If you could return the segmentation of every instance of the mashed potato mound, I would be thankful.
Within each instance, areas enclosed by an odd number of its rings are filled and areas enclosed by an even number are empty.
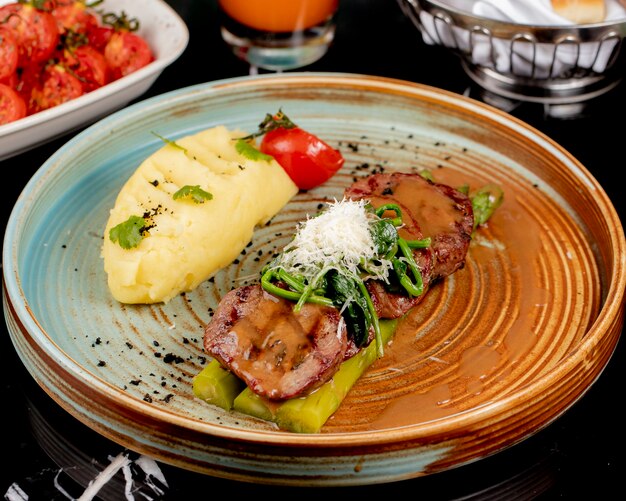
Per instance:
[[[255,227],[266,223],[297,193],[298,188],[275,160],[265,158],[253,160],[236,151],[236,139],[245,135],[240,131],[230,131],[222,125],[166,144],[143,162],[123,186],[110,213],[104,232],[102,255],[109,288],[116,301],[129,304],[166,302],[178,294],[192,290],[220,269],[230,264],[250,241]],[[134,217],[143,217],[145,224],[138,246],[126,248],[110,238],[110,230]],[[196,204],[191,196],[173,197],[186,187],[195,187],[212,196]]]

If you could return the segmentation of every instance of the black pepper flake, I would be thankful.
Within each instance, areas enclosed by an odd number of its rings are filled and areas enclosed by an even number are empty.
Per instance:
[[[132,385],[137,386],[141,383],[141,380],[131,380],[129,383]]]
[[[211,283],[214,283],[215,280],[214,277],[210,277],[208,281]]]
[[[168,403],[169,403],[174,396],[174,395],[170,393],[171,394],[166,395],[162,400],[163,402]]]
[[[161,358],[162,355],[160,354],[162,353],[156,352],[155,351],[154,356],[157,358]]]
[[[156,180],[151,181],[150,184],[151,184],[155,187],[157,187],[159,185],[159,181],[155,179]]]
[[[236,259],[232,262],[235,264],[239,264],[240,262],[240,260],[238,259]]]
[[[159,342],[157,340],[153,340],[153,345],[156,347],[160,346]]]
[[[183,338],[183,344],[189,344],[189,342],[190,342],[188,338],[184,337]]]
[[[153,401],[152,398],[149,394],[145,394],[143,398],[144,401],[150,403],[154,402]]]
[[[96,346],[97,345],[99,345],[103,342],[102,341],[100,337],[97,337],[95,341]]]
[[[64,250],[65,248],[66,250],[67,246],[66,244],[62,244],[61,246]]]
[[[98,363],[98,367],[102,367],[106,366],[106,362],[102,360],[101,359]]]
[[[180,363],[184,361],[184,359],[178,355],[172,354],[173,353],[169,353],[165,355],[164,360],[165,363],[172,363],[172,362],[176,363]]]
[[[125,344],[126,344],[126,345],[129,349],[133,349],[135,347],[132,345],[133,344],[127,341]]]

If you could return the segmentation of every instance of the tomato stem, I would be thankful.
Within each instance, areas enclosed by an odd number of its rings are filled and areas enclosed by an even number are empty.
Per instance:
[[[282,111],[280,108],[277,113],[273,115],[268,113],[259,125],[259,130],[255,133],[248,135],[242,139],[247,140],[259,137],[267,133],[280,128],[287,129],[292,129],[298,126],[290,120]]]

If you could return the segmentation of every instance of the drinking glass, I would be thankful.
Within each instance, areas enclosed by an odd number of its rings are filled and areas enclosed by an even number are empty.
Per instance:
[[[221,35],[236,56],[249,63],[251,67],[274,71],[279,71],[303,67],[320,59],[327,51],[333,40],[335,32],[334,18],[338,8],[339,0],[219,0],[221,15]]]

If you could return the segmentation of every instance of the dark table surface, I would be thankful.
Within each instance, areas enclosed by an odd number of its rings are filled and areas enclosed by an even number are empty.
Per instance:
[[[205,476],[157,462],[142,463],[139,456],[87,428],[55,404],[34,382],[15,353],[4,322],[2,328],[1,395],[4,427],[3,464],[0,468],[0,491],[8,499],[21,499],[19,490],[31,500],[89,499],[205,499],[220,493],[258,496],[292,489],[244,484]],[[390,484],[324,490],[313,494],[387,494],[390,498],[400,496],[432,500],[471,499],[624,499],[626,467],[622,401],[626,367],[626,356],[622,340],[602,375],[573,407],[542,431],[496,455],[443,473]],[[378,75],[418,82],[482,100],[481,93],[464,72],[455,56],[440,48],[424,44],[418,31],[401,11],[395,0],[341,0],[335,43],[326,56],[303,71],[331,71]],[[567,119],[550,118],[542,104],[522,103],[509,112],[532,125],[569,150],[596,178],[608,194],[622,219],[624,215],[623,173],[625,146],[622,122],[626,99],[626,84],[622,81],[615,89],[587,103],[581,115]],[[220,40],[215,0],[172,0],[168,1],[189,26],[190,40],[185,53],[163,73],[142,99],[198,83],[249,74],[248,66],[234,57]],[[4,226],[12,208],[24,185],[45,160],[78,131],[1,162],[4,177],[2,202]],[[106,483],[95,498],[87,494],[81,497],[87,486],[114,459],[127,455],[131,461],[130,473],[139,490],[126,496],[127,481],[120,472]],[[145,475],[145,470],[162,473],[162,479]]]

